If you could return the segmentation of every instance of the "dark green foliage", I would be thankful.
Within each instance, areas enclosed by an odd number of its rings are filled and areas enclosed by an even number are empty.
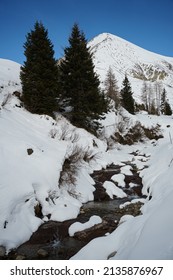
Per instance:
[[[125,78],[123,81],[123,87],[121,91],[122,101],[122,105],[129,113],[134,114],[135,108],[134,104],[134,100],[132,96],[133,93],[132,92],[130,83],[126,75]]]
[[[168,102],[167,100],[165,103],[165,115],[172,115],[172,110],[169,103]]]
[[[26,109],[33,113],[53,115],[53,113],[57,108],[56,98],[58,93],[58,87],[57,83],[58,79],[58,69],[54,57],[54,53],[53,46],[48,36],[48,31],[44,27],[42,23],[36,22],[34,28],[31,32],[27,34],[26,39],[24,46],[24,53],[26,57],[26,60],[21,68],[20,78],[22,83],[23,97],[24,105]]]
[[[167,115],[172,115],[172,111],[169,103],[167,99],[166,98],[166,91],[164,88],[161,96],[161,113]]]
[[[64,109],[65,111],[68,105],[72,109],[66,114],[73,124],[77,126],[82,127],[94,133],[99,126],[98,120],[102,113],[106,112],[107,108],[107,104],[104,95],[100,93],[99,85],[100,83],[98,78],[94,71],[94,65],[92,60],[92,56],[87,46],[87,42],[85,38],[84,33],[80,31],[78,25],[74,24],[71,35],[69,38],[69,47],[64,49],[65,55],[64,60],[61,61],[59,69],[60,69],[60,82],[62,90],[62,97]]]

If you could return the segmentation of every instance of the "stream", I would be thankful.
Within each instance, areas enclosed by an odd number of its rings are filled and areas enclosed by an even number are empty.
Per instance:
[[[128,195],[124,198],[116,198],[110,199],[103,186],[104,181],[111,181],[111,177],[116,174],[119,174],[121,166],[112,165],[103,170],[96,171],[91,175],[95,182],[94,200],[83,205],[77,218],[62,222],[48,221],[41,225],[36,232],[34,232],[30,239],[16,249],[11,251],[8,255],[3,258],[8,259],[51,259],[62,260],[69,259],[90,241],[95,238],[110,233],[115,230],[121,217],[126,214],[130,214],[134,216],[140,215],[141,202],[134,203],[122,208],[118,207],[122,204],[135,198],[143,198],[141,191],[142,187],[142,181],[136,169],[132,167],[132,175],[125,175],[125,187],[123,187],[123,191]],[[68,229],[71,224],[77,221],[83,223],[88,221],[93,214],[102,217],[102,224],[99,225],[78,233],[73,237],[68,236]],[[134,183],[134,188],[130,188],[130,183]]]

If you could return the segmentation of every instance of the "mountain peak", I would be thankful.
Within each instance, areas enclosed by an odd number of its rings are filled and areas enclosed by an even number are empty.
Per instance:
[[[144,49],[128,41],[110,33],[103,33],[98,35],[89,42],[88,45],[93,55],[93,60],[95,67],[95,69],[100,78],[100,82],[104,82],[109,67],[111,67],[114,73],[120,88],[125,75],[127,75],[132,84],[132,88],[134,92],[136,98],[138,99],[141,92],[143,81],[147,81],[153,85],[153,82],[157,81],[162,83],[166,90],[170,99],[171,99],[173,105],[172,87],[173,89],[173,58],[168,57],[157,54]]]

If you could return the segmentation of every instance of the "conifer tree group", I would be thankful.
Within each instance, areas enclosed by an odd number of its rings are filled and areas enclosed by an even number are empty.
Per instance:
[[[109,104],[107,97],[114,100],[116,109],[118,109],[120,103],[131,114],[135,114],[135,103],[133,98],[133,94],[129,80],[126,75],[123,81],[123,86],[120,92],[119,91],[115,77],[111,68],[108,71],[105,82],[105,92],[101,91],[99,78],[95,72],[91,52],[87,45],[87,41],[83,32],[79,28],[78,24],[74,24],[69,40],[69,46],[64,49],[64,56],[58,63],[54,57],[53,45],[51,41],[48,37],[48,30],[46,30],[42,23],[37,21],[34,26],[34,30],[28,33],[26,37],[26,41],[24,45],[24,52],[26,60],[21,68],[20,76],[22,85],[22,98],[26,109],[33,113],[54,116],[54,112],[60,111],[76,126],[86,129],[95,134],[100,126],[100,119],[104,118],[104,114],[109,110]],[[156,100],[159,104],[161,113],[171,115],[172,111],[167,99],[165,89],[160,95],[160,84],[156,84]],[[147,86],[144,82],[142,97],[146,108],[152,112],[156,111]],[[161,95],[161,100],[157,98]]]
[[[64,57],[58,65],[54,57],[53,45],[48,37],[48,32],[44,27],[42,23],[36,22],[33,30],[27,34],[26,41],[24,45],[26,60],[21,68],[21,72],[20,75],[22,84],[24,107],[32,113],[43,114],[47,114],[53,116],[53,112],[58,110],[66,111],[66,115],[74,125],[84,128],[92,132],[96,132],[99,127],[99,120],[107,110],[107,102],[99,87],[100,83],[98,77],[94,71],[94,66],[89,48],[88,48],[84,33],[80,31],[78,25],[74,24],[71,35],[69,38],[69,47],[66,47],[64,51]],[[70,111],[66,109],[70,107]]]

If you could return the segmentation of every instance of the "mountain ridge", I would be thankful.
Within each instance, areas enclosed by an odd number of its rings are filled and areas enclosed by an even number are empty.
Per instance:
[[[150,51],[144,49],[115,35],[108,33],[102,33],[92,39],[88,44],[93,56],[93,61],[95,66],[95,70],[99,76],[102,86],[104,86],[104,80],[105,80],[107,72],[110,66],[118,82],[120,88],[123,80],[126,74],[131,82],[133,93],[134,91],[134,97],[137,102],[141,104],[140,94],[141,96],[141,90],[143,85],[143,81],[146,81],[153,85],[153,82],[161,82],[163,87],[166,89],[168,97],[172,105],[173,105],[173,58],[154,53]]]

